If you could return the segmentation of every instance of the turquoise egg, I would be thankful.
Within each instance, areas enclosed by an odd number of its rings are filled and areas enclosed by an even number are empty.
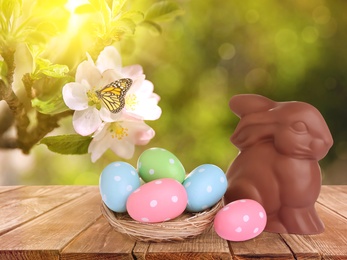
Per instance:
[[[115,212],[121,213],[126,212],[126,203],[129,195],[139,187],[140,187],[140,179],[138,174],[135,168],[131,165],[125,162],[118,161],[110,164],[104,168],[100,176],[99,183],[99,188],[102,199],[108,208]]]
[[[225,174],[219,167],[212,164],[206,164],[199,166],[192,171],[183,182],[183,186],[185,187],[188,197],[188,204],[186,210],[190,212],[199,212],[211,207],[217,203],[224,195],[226,191],[227,187],[227,180]]]
[[[176,180],[182,183],[185,177],[185,170],[182,164],[178,158],[172,153],[164,149],[160,148],[151,148],[146,150],[142,153],[138,159],[138,171],[140,176],[145,182],[149,182],[158,179],[167,178],[171,178]]]

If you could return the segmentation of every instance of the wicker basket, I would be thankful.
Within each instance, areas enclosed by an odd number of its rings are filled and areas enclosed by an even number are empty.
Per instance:
[[[104,216],[112,227],[117,231],[126,234],[136,241],[153,242],[176,241],[180,241],[197,236],[207,231],[212,227],[214,218],[216,214],[223,206],[223,201],[221,200],[211,208],[199,213],[189,213],[185,212],[175,219],[169,221],[157,223],[142,223],[134,220],[126,213],[116,213],[112,211],[102,202],[101,211]]]

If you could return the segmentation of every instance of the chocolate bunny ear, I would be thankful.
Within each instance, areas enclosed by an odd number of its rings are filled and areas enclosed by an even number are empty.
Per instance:
[[[256,112],[267,111],[275,107],[277,103],[278,102],[276,102],[265,97],[260,95],[252,94],[239,94],[241,95],[236,95],[231,98],[229,102],[229,106],[232,111],[239,117],[241,118],[246,115]]]

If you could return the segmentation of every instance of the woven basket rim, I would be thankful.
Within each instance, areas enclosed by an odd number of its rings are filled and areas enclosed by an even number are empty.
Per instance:
[[[176,218],[168,221],[156,223],[145,223],[134,220],[126,213],[118,213],[111,211],[103,201],[101,204],[101,212],[111,226],[117,231],[127,235],[132,239],[136,241],[151,242],[180,241],[186,239],[195,237],[207,231],[212,227],[214,218],[217,213],[223,206],[223,200],[221,199],[212,207],[201,212],[194,213],[186,212],[186,211]]]

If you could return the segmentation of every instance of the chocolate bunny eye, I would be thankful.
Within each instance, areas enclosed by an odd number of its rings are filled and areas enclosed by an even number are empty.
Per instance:
[[[292,124],[291,128],[296,132],[303,133],[308,131],[307,127],[305,123],[301,121],[299,121],[295,122],[294,124]]]

